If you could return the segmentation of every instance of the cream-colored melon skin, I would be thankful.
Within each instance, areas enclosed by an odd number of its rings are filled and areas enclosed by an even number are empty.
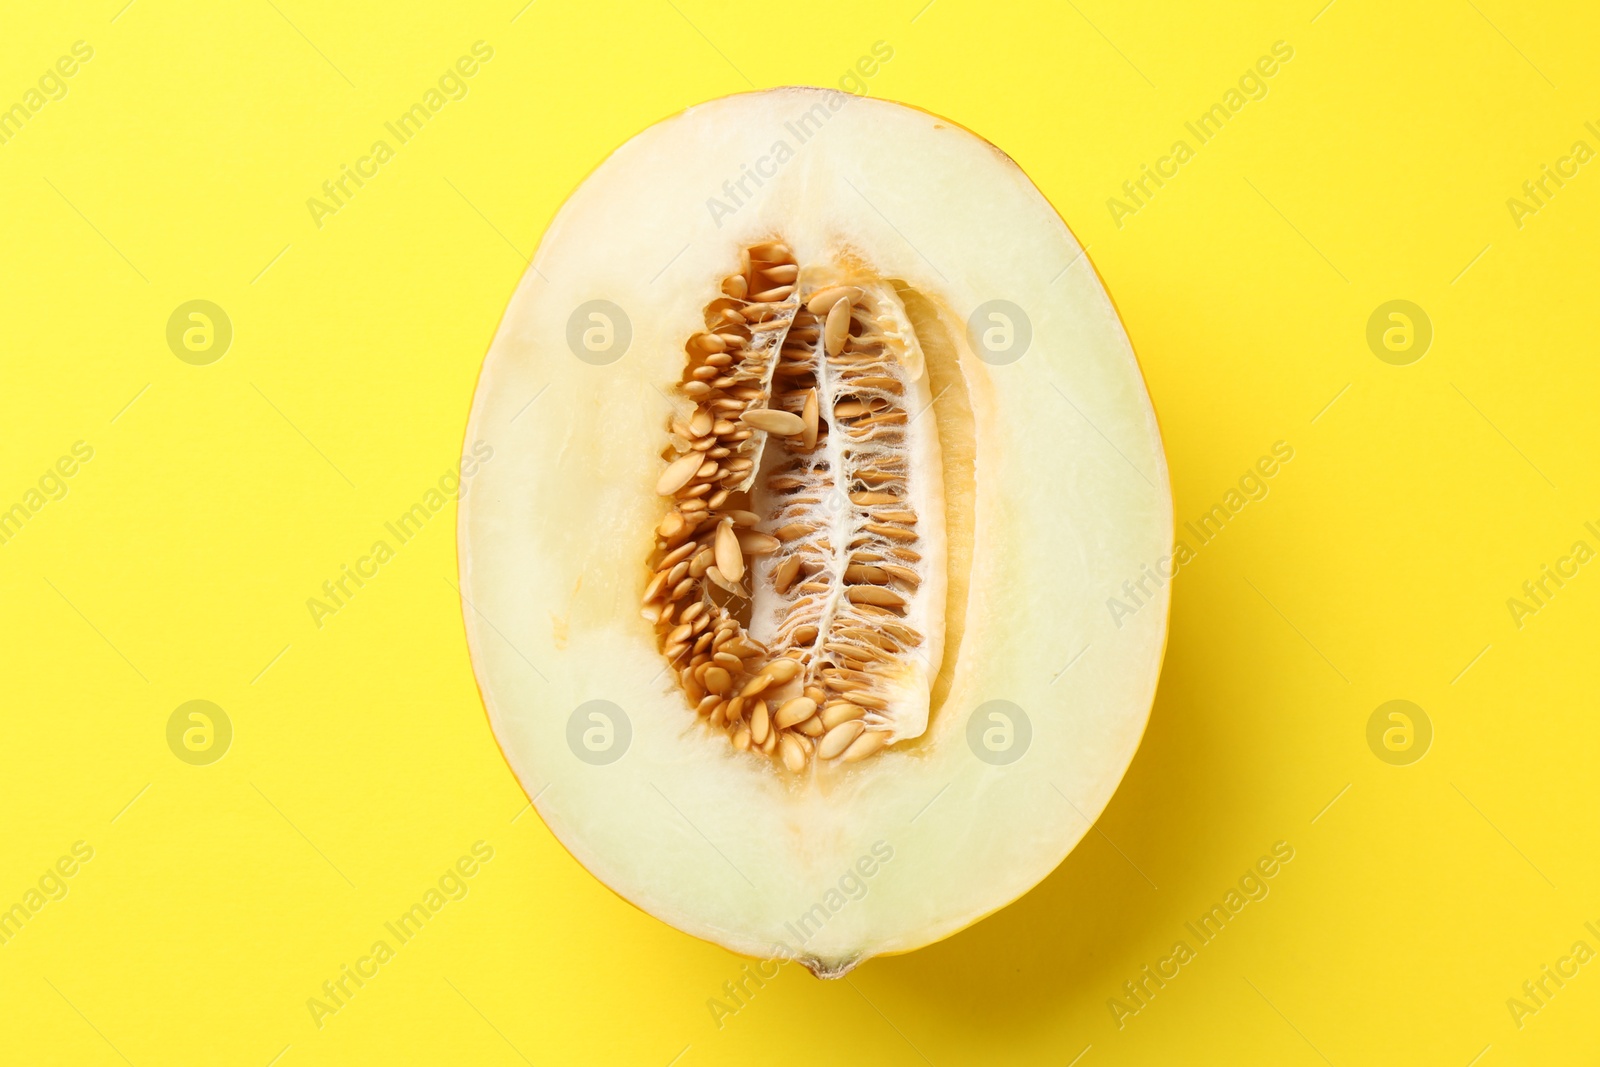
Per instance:
[[[713,100],[646,130],[606,159],[557,213],[512,300],[482,370],[467,437],[495,449],[461,501],[459,537],[464,610],[474,665],[500,748],[549,827],[581,863],[620,895],[676,927],[750,956],[797,955],[821,973],[836,973],[871,955],[914,949],[948,935],[1023,894],[1057,866],[1103,809],[1134,754],[1147,719],[1166,636],[1167,588],[1116,624],[1106,600],[1171,551],[1172,517],[1167,471],[1154,416],[1125,332],[1086,257],[1046,200],[1007,157],[963,129],[910,107],[816,90],[777,90]],[[701,310],[746,246],[779,235],[803,264],[828,260],[846,247],[937,301],[957,340],[977,431],[976,499],[948,503],[976,514],[970,600],[951,689],[922,740],[846,769],[798,779],[708,733],[687,706],[638,607],[662,502],[653,492],[686,337],[702,328]],[[1032,345],[1017,363],[989,365],[966,344],[965,315],[989,299],[1010,300],[1031,318]],[[565,339],[572,310],[593,299],[613,300],[630,318],[633,340],[620,362],[600,367],[578,360]],[[968,715],[987,700],[1010,700],[1027,713],[1033,738],[1023,758],[1002,767],[981,761],[967,742]],[[578,759],[567,744],[568,719],[581,703],[608,699],[626,711],[633,739],[619,760],[599,767]],[[706,202],[782,143],[797,151],[719,226]]]

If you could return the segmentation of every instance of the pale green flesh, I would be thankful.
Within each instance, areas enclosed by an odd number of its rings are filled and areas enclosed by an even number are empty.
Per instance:
[[[780,90],[716,100],[645,131],[608,159],[560,210],[516,293],[483,369],[467,439],[495,449],[463,499],[460,522],[462,587],[472,657],[499,745],[547,824],[578,861],[629,901],[683,930],[753,956],[794,955],[831,974],[871,955],[908,950],[949,935],[1025,892],[1059,863],[1104,807],[1137,747],[1149,710],[1166,633],[1167,591],[1158,587],[1134,615],[1113,621],[1105,598],[1171,549],[1171,505],[1158,429],[1122,326],[1085,256],[1048,204],[1011,161],[971,134],[911,108],[813,91]],[[779,235],[805,265],[853,250],[885,278],[901,279],[946,316],[977,432],[975,498],[958,502],[972,531],[971,583],[955,670],[924,736],[825,779],[796,778],[710,734],[687,705],[638,610],[654,528],[665,506],[653,492],[672,390],[684,371],[683,344],[743,247]],[[1033,340],[1021,360],[1000,366],[981,361],[967,343],[965,316],[994,298],[1025,308]],[[566,343],[572,310],[600,298],[625,309],[633,335],[623,359],[602,367],[578,360]],[[568,745],[568,720],[580,705],[599,698],[623,708],[633,735],[625,755],[606,766],[583,762]],[[993,699],[1022,707],[1033,733],[1026,754],[1006,766],[984,762],[968,744],[968,716]],[[781,140],[797,150],[729,216],[706,203]]]

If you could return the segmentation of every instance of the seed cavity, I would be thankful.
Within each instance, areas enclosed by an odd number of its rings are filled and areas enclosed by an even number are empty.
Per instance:
[[[657,526],[642,614],[656,627],[658,644],[696,716],[739,751],[769,759],[796,775],[819,762],[854,764],[925,730],[932,674],[919,619],[944,617],[944,582],[930,583],[923,530],[945,516],[920,516],[912,480],[922,475],[909,446],[915,398],[926,392],[921,351],[894,282],[864,277],[832,263],[801,265],[784,242],[773,239],[741,250],[739,264],[704,310],[706,329],[686,339],[681,413],[670,421],[655,492],[671,505]],[[919,690],[905,681],[913,675],[926,678]]]

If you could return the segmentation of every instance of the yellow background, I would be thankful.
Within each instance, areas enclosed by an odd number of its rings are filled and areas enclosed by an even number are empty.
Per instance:
[[[677,1063],[1554,1064],[1591,1063],[1600,1020],[1600,964],[1590,963],[1519,1029],[1505,1003],[1600,921],[1594,704],[1600,564],[1590,563],[1519,630],[1505,602],[1600,522],[1594,305],[1600,166],[1592,163],[1518,229],[1505,203],[1600,120],[1595,19],[1582,5],[1471,0],[1162,6],[1158,14],[1109,3],[818,3],[775,9],[699,1],[316,5],[299,0],[101,0],[13,6],[0,39],[0,102],[11,103],[80,38],[95,54],[0,153],[1,506],[10,506],[78,439],[96,453],[0,552],[5,693],[0,765],[0,904],[10,905],[79,839],[95,856],[0,952],[0,1062],[27,1064]],[[1276,440],[1296,455],[1176,580],[1169,650],[1147,737],[1096,832],[1024,900],[945,942],[825,985],[790,967],[719,1028],[706,1004],[745,962],[636,912],[573,863],[531,812],[491,739],[470,671],[454,584],[453,505],[319,630],[304,604],[456,462],[478,364],[520,272],[559,202],[612,147],[677,108],[756,85],[833,84],[879,40],[895,52],[866,88],[959,120],[1014,155],[1076,230],[1120,306],[1162,421],[1180,522],[1209,509]],[[319,1030],[305,1004],[479,839],[496,850],[469,887]],[[1106,1004],[1280,839],[1296,850],[1270,887],[1120,1030]],[[495,57],[341,212],[315,226],[305,203],[479,39]],[[1281,39],[1295,56],[1139,213],[1115,225],[1105,203]],[[193,298],[219,303],[236,331],[230,351],[208,367],[179,362],[163,336],[172,309]],[[1415,701],[1434,725],[1431,751],[1408,767],[1382,763],[1365,741],[1368,715],[1390,698]],[[166,747],[167,717],[192,698],[224,707],[236,736],[219,763],[190,767]],[[1419,303],[1436,331],[1424,359],[1393,367],[1366,346],[1367,317],[1391,298]]]

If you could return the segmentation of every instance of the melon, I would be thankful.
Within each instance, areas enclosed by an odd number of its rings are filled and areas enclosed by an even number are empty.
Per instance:
[[[1121,321],[1081,246],[1019,166],[992,145],[952,122],[904,105],[821,90],[779,89],[713,100],[647,128],[608,156],[559,209],[511,300],[482,367],[466,439],[482,462],[459,509],[460,586],[471,657],[495,737],[510,767],[554,835],[602,884],[663,922],[746,956],[798,960],[818,976],[835,977],[875,955],[909,951],[950,935],[1022,895],[1060,863],[1103,810],[1137,749],[1153,698],[1167,631],[1167,583],[1148,578],[1172,550],[1172,512],[1165,459],[1149,397]],[[1133,611],[1107,609],[1130,579],[1144,592]]]

